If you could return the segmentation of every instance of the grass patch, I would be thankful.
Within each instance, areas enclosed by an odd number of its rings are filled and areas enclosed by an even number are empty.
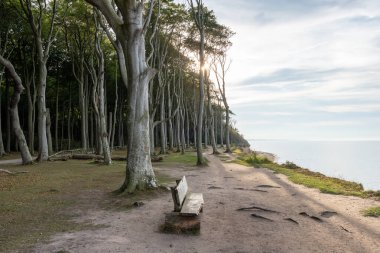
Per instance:
[[[363,210],[362,212],[364,216],[373,217],[380,217],[380,206],[376,207],[374,207]]]
[[[12,175],[0,174],[0,252],[8,252],[16,249],[21,251],[29,248],[36,243],[44,241],[57,232],[74,231],[86,229],[95,229],[99,227],[86,223],[77,223],[73,221],[73,211],[88,209],[98,205],[102,207],[111,206],[114,202],[114,207],[118,205],[131,207],[134,202],[156,197],[164,190],[140,192],[133,195],[122,194],[116,197],[110,193],[121,185],[125,176],[125,162],[114,162],[109,166],[94,164],[90,161],[70,160],[65,162],[61,161],[22,166],[18,165],[7,165],[6,169],[13,171],[29,171],[25,174]],[[156,172],[157,179],[160,184],[171,181],[171,178],[161,173]]]
[[[177,153],[172,153],[168,154],[163,157],[163,161],[156,164],[169,165],[178,165],[195,166],[197,161],[197,156],[195,152],[185,152],[185,154]]]
[[[300,167],[293,163],[287,162],[281,165],[270,161],[264,156],[258,155],[249,155],[245,154],[238,157],[235,162],[243,165],[266,168],[278,173],[284,174],[294,183],[317,189],[324,193],[355,196],[366,198],[371,197],[380,201],[380,191],[365,191],[361,184],[340,179],[326,176],[320,173],[311,171]]]

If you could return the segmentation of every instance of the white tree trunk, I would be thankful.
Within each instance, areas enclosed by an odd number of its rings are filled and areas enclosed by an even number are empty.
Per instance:
[[[39,161],[46,161],[49,155],[48,150],[47,134],[46,127],[46,83],[47,73],[46,62],[39,58],[39,64],[38,87],[37,97],[38,107],[38,144],[39,142],[38,149],[39,153],[38,158]]]
[[[125,181],[118,191],[122,192],[125,191],[132,192],[137,189],[142,190],[148,187],[156,187],[157,185],[153,169],[151,164],[150,151],[149,118],[149,113],[148,88],[149,82],[155,74],[155,71],[147,66],[145,52],[145,34],[150,18],[152,11],[152,6],[146,20],[143,19],[144,1],[140,1],[128,0],[117,3],[121,17],[117,13],[109,0],[85,0],[95,6],[103,13],[116,35],[122,46],[126,60],[128,83],[127,126],[128,131],[127,136],[128,145],[127,148],[127,161]]]
[[[17,139],[21,154],[23,164],[27,164],[32,163],[32,158],[30,154],[26,139],[20,125],[18,110],[18,104],[20,100],[20,96],[24,88],[22,85],[21,79],[16,72],[12,64],[7,60],[0,56],[0,64],[4,65],[14,80],[14,91],[13,95],[11,99],[10,107],[10,111],[13,129]]]

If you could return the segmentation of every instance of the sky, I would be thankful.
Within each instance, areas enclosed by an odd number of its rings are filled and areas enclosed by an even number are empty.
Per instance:
[[[226,0],[204,0],[204,4],[214,10],[219,22],[232,28],[237,33],[232,39],[233,44],[228,54],[232,61],[231,67],[227,75],[227,95],[231,109],[235,114],[236,126],[247,139],[338,140],[380,140],[380,0],[374,0]]]

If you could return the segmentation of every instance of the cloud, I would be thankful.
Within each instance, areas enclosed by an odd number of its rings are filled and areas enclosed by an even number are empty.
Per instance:
[[[322,111],[334,113],[343,113],[362,112],[380,112],[380,103],[376,103],[378,104],[364,104],[346,105],[342,105],[326,106],[322,107],[321,110]]]
[[[237,34],[232,38],[233,46],[228,53],[233,62],[227,76],[227,95],[232,109],[236,114],[237,126],[245,136],[260,138],[314,138],[380,138],[380,70],[380,0],[374,0],[238,0],[234,1],[224,0],[207,0],[206,4],[214,9],[219,21],[231,27]],[[360,121],[360,125],[354,123]]]
[[[325,70],[305,69],[299,69],[283,68],[285,69],[280,69],[268,74],[254,76],[240,83],[242,85],[252,85],[265,83],[266,84],[276,83],[280,82],[301,81],[315,82],[322,81],[326,77],[331,75],[337,73],[344,71],[343,69],[329,69]]]

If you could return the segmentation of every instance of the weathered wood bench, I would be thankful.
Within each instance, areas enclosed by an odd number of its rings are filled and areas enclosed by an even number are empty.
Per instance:
[[[200,230],[200,222],[199,213],[203,211],[203,206],[204,202],[202,193],[189,193],[186,179],[185,175],[181,180],[177,180],[177,184],[175,187],[171,187],[171,191],[174,204],[174,212],[166,214],[165,219],[165,223],[162,228],[164,232],[181,234],[179,233],[192,234],[199,234]]]
[[[177,184],[175,187],[171,187],[172,196],[174,204],[174,211],[179,213],[182,216],[197,216],[203,210],[203,206],[204,202],[202,193],[188,193],[188,186],[185,175],[181,180],[177,180]]]

